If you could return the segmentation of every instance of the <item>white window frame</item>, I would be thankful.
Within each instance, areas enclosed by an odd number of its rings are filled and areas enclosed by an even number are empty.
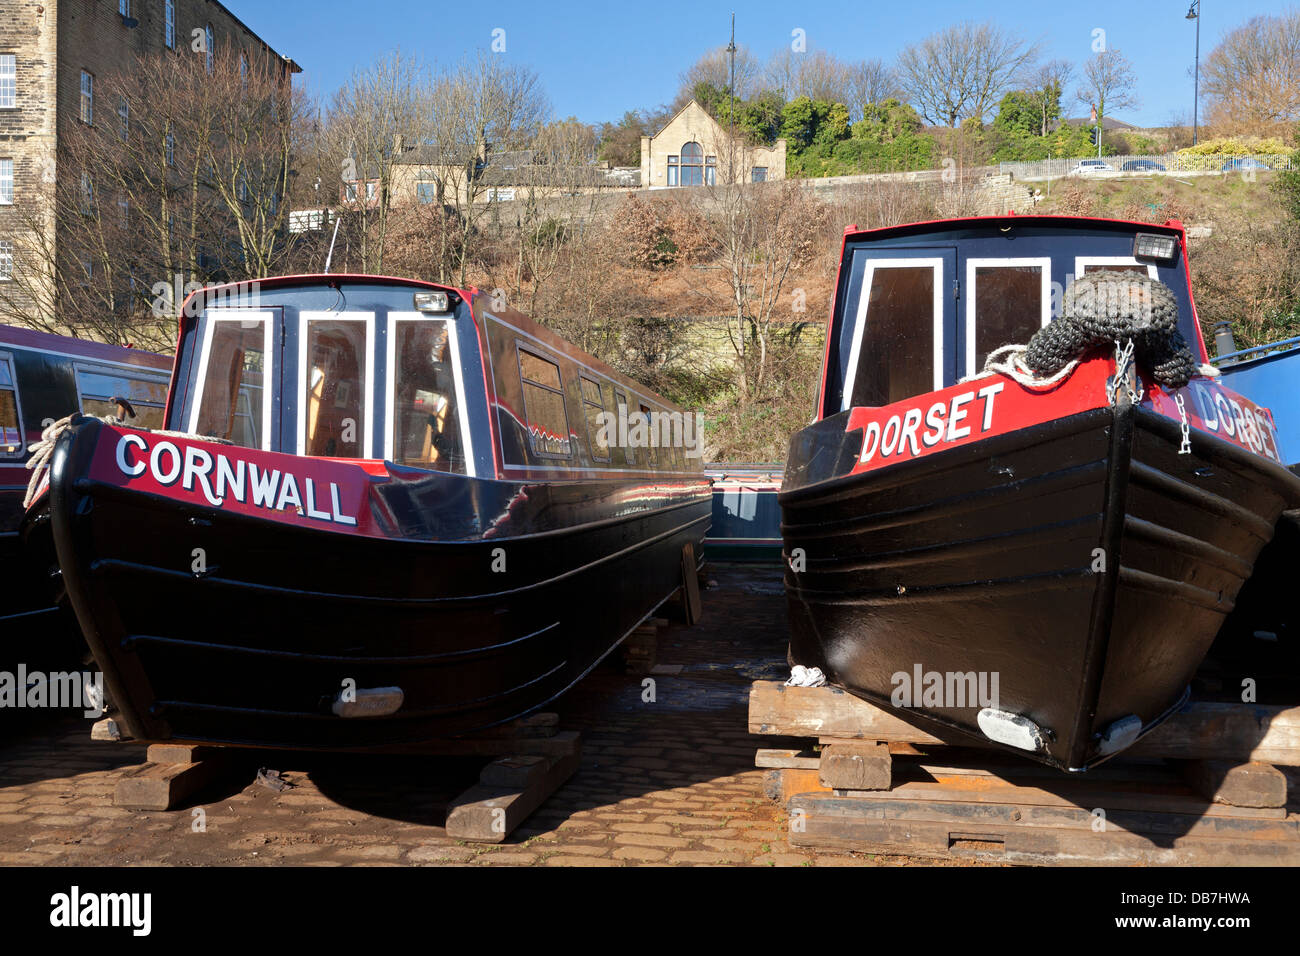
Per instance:
[[[942,257],[866,259],[856,315],[852,343],[842,396],[841,410],[849,410],[855,382],[865,324],[866,312],[875,271],[878,268],[929,267],[935,271],[933,314],[933,346],[932,353],[933,375],[933,390],[937,391],[943,388],[943,309],[945,284],[943,256]]]
[[[965,361],[965,376],[976,375],[976,285],[978,268],[1002,267],[1006,268],[1023,267],[1038,267],[1041,271],[1041,288],[1042,304],[1041,327],[1045,327],[1051,323],[1051,257],[1027,257],[1023,258],[970,258],[966,260]]]
[[[0,109],[17,109],[17,58],[15,53],[2,53],[0,57],[0,89],[8,92],[0,98]]]
[[[7,282],[13,280],[13,271],[15,267],[15,260],[14,245],[12,240],[4,239],[0,241],[0,263],[7,259],[8,261],[8,267],[7,272],[1,264],[0,267],[0,282]]]
[[[396,360],[397,330],[400,323],[416,321],[443,321],[447,325],[454,372],[455,396],[458,407],[458,417],[462,435],[467,477],[475,477],[476,473],[458,337],[454,313],[426,313],[409,311],[405,312],[389,312],[386,339],[386,357],[387,379],[385,383],[385,417],[384,460],[392,462],[395,450],[394,428],[395,422]]]
[[[215,54],[215,38],[212,24],[209,21],[204,28],[205,48],[205,69],[210,74],[214,72]]]
[[[1142,266],[1146,268],[1148,276],[1153,279],[1158,278],[1156,265],[1149,263],[1142,263],[1132,256],[1076,256],[1074,278],[1084,275],[1088,266],[1120,265],[1125,266]]]
[[[13,391],[17,421],[18,437],[17,449],[12,452],[6,452],[0,446],[0,459],[20,459],[26,456],[29,450],[26,445],[26,436],[16,372],[16,365],[11,352],[0,352],[0,364],[4,364],[8,369]],[[9,390],[11,386],[3,386],[4,390]]]
[[[199,368],[195,388],[191,391],[192,401],[188,431],[192,434],[197,433],[201,401],[206,383],[212,341],[218,322],[264,322],[262,434],[261,450],[271,451],[271,439],[274,371],[274,357],[272,349],[275,314],[271,311],[259,310],[215,309],[204,312],[204,329]]]
[[[8,157],[0,158],[0,205],[13,205],[15,185],[14,180],[14,160]]]
[[[164,0],[164,43],[167,49],[174,49],[176,36],[175,23],[175,4],[174,0]]]
[[[366,331],[365,357],[366,381],[363,397],[365,404],[364,436],[361,445],[364,455],[361,460],[374,460],[375,404],[373,398],[375,386],[375,312],[363,312],[301,311],[299,315],[298,331],[298,378],[295,399],[298,405],[298,420],[296,444],[296,453],[300,456],[305,456],[306,438],[308,372],[307,365],[307,345],[310,323],[314,321],[349,321],[364,322]]]

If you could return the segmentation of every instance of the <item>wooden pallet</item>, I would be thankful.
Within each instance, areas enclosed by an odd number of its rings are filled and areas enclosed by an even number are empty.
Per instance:
[[[500,843],[576,772],[581,752],[581,738],[577,731],[559,731],[556,713],[540,713],[469,736],[452,740],[423,742],[417,748],[391,748],[382,752],[417,755],[484,756],[496,757],[482,769],[478,782],[450,803],[446,823],[447,835],[470,842]],[[128,809],[166,811],[185,807],[205,788],[240,768],[239,756],[257,752],[248,748],[167,742],[149,743],[146,763],[125,769],[116,784],[113,804]],[[92,728],[92,739],[123,740],[112,719],[106,718]]]
[[[787,805],[790,844],[943,859],[1029,864],[1108,865],[1300,865],[1300,817],[1287,809],[1286,775],[1275,766],[1300,766],[1300,708],[1191,703],[1123,756],[1084,774],[1071,775],[986,746],[976,739],[921,731],[889,712],[834,688],[788,688],[774,681],[754,683],[750,699],[750,733],[812,738],[804,747],[759,749],[755,764],[767,769],[767,793]]]

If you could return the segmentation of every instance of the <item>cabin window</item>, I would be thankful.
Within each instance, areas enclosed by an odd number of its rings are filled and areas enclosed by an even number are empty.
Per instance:
[[[988,354],[1005,344],[1026,344],[1033,334],[1051,321],[1050,259],[1014,259],[968,259],[966,263],[966,375],[981,371]]]
[[[625,420],[628,414],[628,404],[627,395],[615,389],[614,393],[615,403],[614,414],[621,420]],[[630,466],[635,466],[635,455],[634,450],[629,443],[623,441],[623,451],[625,463]]]
[[[892,259],[867,262],[848,368],[844,407],[889,405],[942,386],[936,350],[940,342],[942,315],[942,259]]]
[[[12,357],[0,353],[0,456],[7,457],[22,456],[24,452],[22,432]]]
[[[1075,276],[1081,276],[1090,271],[1125,272],[1131,272],[1147,276],[1153,279],[1158,278],[1157,267],[1150,263],[1141,263],[1132,257],[1086,257],[1080,256],[1075,259]]]
[[[299,454],[316,457],[363,458],[368,456],[371,371],[370,332],[373,316],[347,317],[331,314],[327,317],[306,317],[300,337],[300,366],[302,378],[299,431]]]
[[[520,347],[518,354],[529,444],[533,452],[541,457],[564,458],[573,457],[560,370],[557,364]]]
[[[592,458],[598,462],[610,462],[610,452],[608,442],[601,442],[601,417],[605,412],[601,387],[598,383],[584,376],[580,376],[583,403]]]
[[[76,374],[81,411],[86,414],[100,416],[119,415],[119,406],[113,399],[121,397],[128,400],[136,413],[136,418],[126,419],[129,425],[153,429],[163,427],[168,383],[166,379],[141,377],[125,371],[87,368],[76,366]]]
[[[392,409],[388,417],[392,434],[388,457],[399,464],[436,471],[468,474],[468,460],[464,412],[457,391],[459,360],[454,341],[454,330],[446,320],[398,319],[391,316],[389,374],[393,377]]]
[[[192,414],[190,431],[196,434],[223,438],[243,447],[269,449],[270,407],[264,398],[264,384],[269,375],[270,323],[268,318],[220,318],[208,316],[207,343],[203,353],[197,390],[199,400]]]

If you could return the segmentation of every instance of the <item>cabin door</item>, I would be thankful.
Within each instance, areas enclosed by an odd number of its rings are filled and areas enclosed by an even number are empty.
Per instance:
[[[892,250],[858,250],[854,255],[840,343],[844,383],[837,411],[857,406],[884,406],[953,384],[957,381],[957,299],[956,250],[951,247],[918,247]]]

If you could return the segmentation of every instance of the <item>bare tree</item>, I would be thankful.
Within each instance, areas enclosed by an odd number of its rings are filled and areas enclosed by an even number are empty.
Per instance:
[[[1103,118],[1108,109],[1129,109],[1139,107],[1140,101],[1136,94],[1137,78],[1128,59],[1117,48],[1107,48],[1085,62],[1083,68],[1083,84],[1076,94],[1079,101],[1096,107],[1098,126],[1104,129]]]
[[[1251,133],[1269,132],[1278,125],[1300,119],[1300,9],[1292,9],[1283,14],[1255,17],[1228,33],[1202,64],[1202,90],[1209,101],[1208,114],[1216,125]]]
[[[1026,67],[1037,57],[1038,48],[990,22],[980,23],[963,22],[943,29],[904,49],[899,56],[897,70],[899,84],[922,116],[932,123],[955,129],[961,119],[975,118],[982,122]]]
[[[1040,113],[1041,122],[1040,135],[1044,136],[1048,134],[1053,107],[1059,108],[1065,87],[1069,82],[1073,73],[1073,67],[1068,61],[1057,59],[1040,65],[1029,74],[1028,94]]]
[[[334,156],[336,175],[331,184],[355,220],[358,245],[356,265],[364,272],[382,272],[393,210],[395,168],[407,143],[425,143],[432,133],[431,117],[424,107],[430,83],[427,69],[417,60],[396,51],[355,72],[335,94],[326,119],[327,151]]]
[[[866,107],[899,96],[900,92],[897,81],[891,69],[879,59],[859,61],[847,66],[847,86],[849,99],[845,102],[850,108],[851,121],[856,122],[860,120]]]
[[[831,103],[840,102],[847,104],[852,97],[852,88],[849,68],[833,55],[821,50],[799,53],[787,47],[777,52],[768,63],[765,72],[769,88],[780,90],[787,100],[802,96]]]
[[[679,75],[679,90],[672,104],[674,111],[682,106],[692,98],[695,87],[700,83],[707,83],[719,90],[726,90],[730,87],[731,75],[731,59],[725,47],[720,46],[706,52],[694,63]],[[749,48],[739,44],[735,56],[735,85],[734,94],[741,99],[747,99],[760,91],[760,82],[763,71],[762,65]]]

